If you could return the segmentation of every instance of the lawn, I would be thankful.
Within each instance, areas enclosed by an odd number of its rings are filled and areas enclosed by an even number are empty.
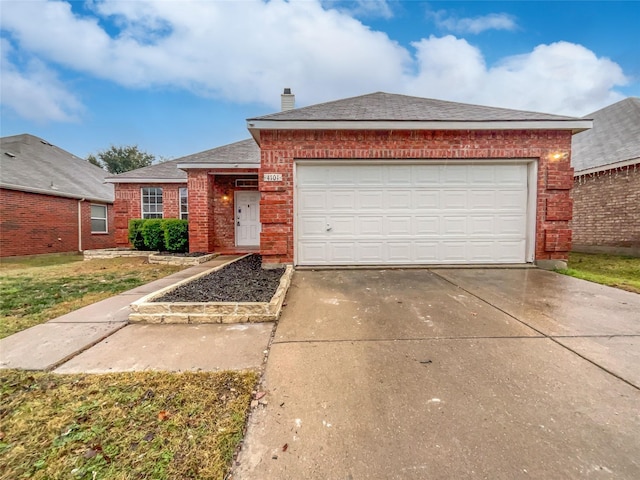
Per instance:
[[[139,257],[129,258],[97,259],[84,261],[80,255],[39,256],[23,260],[11,260],[3,259],[0,265],[0,339],[4,337],[90,304],[178,271],[181,267],[165,265],[149,264],[145,258]]]
[[[174,373],[146,372],[97,375],[64,375],[7,370],[0,373],[0,480],[25,478],[94,480],[99,479],[224,479],[241,439],[252,396],[258,380],[257,372]]]
[[[599,254],[571,253],[569,257],[568,268],[564,270],[559,270],[557,272],[590,281],[618,288],[637,293],[640,293],[640,258],[633,257]]]

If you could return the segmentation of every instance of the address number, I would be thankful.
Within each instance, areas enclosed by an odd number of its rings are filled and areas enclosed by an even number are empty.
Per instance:
[[[278,173],[265,173],[263,176],[263,181],[268,182],[275,182],[282,181],[282,174]]]

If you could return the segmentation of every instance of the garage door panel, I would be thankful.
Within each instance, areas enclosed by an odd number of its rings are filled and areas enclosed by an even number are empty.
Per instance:
[[[448,190],[444,189],[440,191],[442,199],[442,208],[446,210],[459,209],[467,209],[467,203],[468,191],[464,190]]]
[[[298,203],[302,211],[308,212],[313,211],[323,212],[323,213],[327,211],[326,199],[327,193],[326,191],[305,191],[299,195]]]
[[[384,235],[384,216],[367,216],[365,217],[357,217],[354,221],[357,225],[357,232],[360,237],[367,236],[375,236],[379,237]]]
[[[384,208],[384,203],[383,192],[379,189],[375,191],[361,191],[357,192],[357,196],[358,200],[357,205],[358,209],[362,211],[382,211]]]
[[[385,199],[385,208],[390,209],[411,210],[411,190],[390,190],[386,192]]]
[[[440,165],[385,165],[339,165],[330,167],[303,165],[298,167],[296,181],[297,194],[296,211],[297,263],[305,265],[340,264],[425,264],[520,263],[525,261],[527,221],[527,165],[476,165],[472,164]]]
[[[412,217],[408,216],[391,216],[393,217],[386,217],[385,230],[386,235],[393,236],[407,236],[407,237],[412,235]]]
[[[304,216],[298,223],[299,234],[303,237],[307,238],[320,235],[324,235],[326,231],[327,219],[325,216]]]
[[[352,190],[348,191],[336,191],[329,195],[326,202],[328,205],[329,209],[328,211],[344,210],[353,212],[356,208],[356,195],[355,191]]]
[[[414,216],[415,230],[415,234],[418,236],[434,236],[439,234],[440,228],[440,217],[436,216]]]

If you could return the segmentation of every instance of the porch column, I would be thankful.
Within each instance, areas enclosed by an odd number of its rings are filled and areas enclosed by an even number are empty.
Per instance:
[[[214,248],[213,213],[213,177],[209,175],[206,170],[193,170],[188,172],[188,198],[189,220],[189,252],[213,252]]]

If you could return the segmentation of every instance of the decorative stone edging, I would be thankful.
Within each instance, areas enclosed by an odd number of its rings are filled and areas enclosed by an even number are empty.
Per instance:
[[[84,260],[113,258],[124,257],[147,257],[158,252],[143,251],[130,249],[112,248],[108,249],[83,250],[83,254]]]
[[[279,318],[287,291],[290,285],[293,272],[293,266],[287,265],[277,289],[270,302],[153,302],[152,300],[165,294],[184,284],[210,274],[224,267],[227,263],[185,279],[175,284],[148,295],[131,304],[130,308],[129,321],[133,323],[247,323],[275,321]]]
[[[149,263],[158,264],[180,265],[195,266],[210,260],[218,256],[218,254],[214,253],[191,257],[180,256],[162,255],[157,253],[153,253],[148,256]]]

